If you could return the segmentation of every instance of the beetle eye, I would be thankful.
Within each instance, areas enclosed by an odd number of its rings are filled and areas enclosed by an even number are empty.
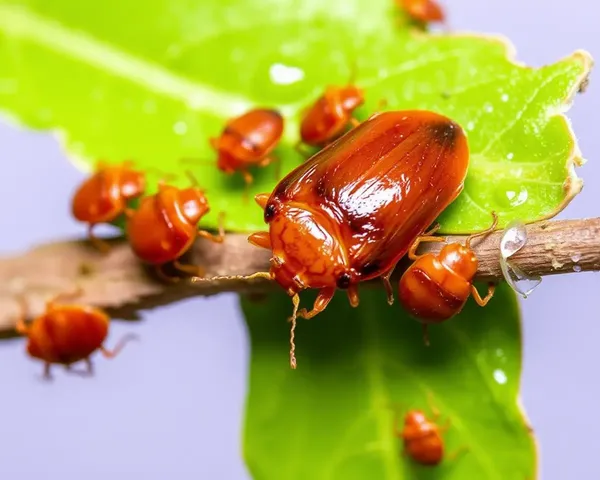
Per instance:
[[[270,205],[267,205],[264,211],[264,218],[266,222],[268,222],[272,219],[275,214],[275,206],[272,204],[268,204]]]
[[[346,289],[350,286],[351,280],[351,276],[347,273],[343,273],[338,277],[337,282],[337,287],[341,289]]]

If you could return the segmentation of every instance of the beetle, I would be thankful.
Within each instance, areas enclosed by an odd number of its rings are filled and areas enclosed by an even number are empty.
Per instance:
[[[88,223],[88,237],[92,244],[100,251],[106,253],[110,248],[109,244],[94,235],[93,229],[97,224],[113,222],[126,211],[129,202],[142,196],[146,188],[146,178],[145,173],[134,168],[131,159],[120,164],[110,165],[101,160],[96,165],[95,173],[81,184],[76,190],[72,199],[72,214],[78,221]]]
[[[217,167],[226,174],[241,172],[247,187],[253,182],[253,177],[249,170],[251,166],[265,167],[275,161],[280,165],[273,153],[281,138],[284,130],[284,120],[282,116],[276,109],[256,108],[228,121],[219,137],[213,137],[209,139],[210,145],[218,152]],[[279,165],[275,172],[279,180]]]
[[[323,95],[316,100],[304,113],[300,125],[300,140],[296,146],[297,150],[302,143],[315,147],[322,147],[341,136],[350,125],[356,127],[360,122],[353,115],[354,110],[363,104],[365,100],[363,89],[351,84],[344,86],[328,86]]]
[[[492,212],[493,222],[491,226],[485,230],[471,235],[465,240],[465,244],[451,243],[444,246],[438,254],[428,253],[421,255],[416,255],[416,250],[421,242],[444,240],[440,237],[422,237],[413,243],[408,253],[408,257],[415,262],[403,273],[399,283],[399,300],[401,304],[412,316],[423,324],[424,338],[425,344],[429,346],[428,329],[428,324],[441,323],[453,317],[461,311],[470,295],[472,295],[477,304],[483,307],[492,299],[496,286],[490,282],[487,294],[483,299],[472,282],[478,268],[478,259],[471,247],[471,243],[475,238],[487,235],[495,230],[498,220],[496,213]]]
[[[429,395],[430,400],[429,402],[433,415],[430,420],[422,410],[416,409],[410,410],[405,414],[403,426],[401,428],[398,413],[397,411],[394,422],[394,435],[403,440],[403,454],[419,464],[427,466],[435,466],[440,464],[443,460],[445,456],[449,460],[454,458],[467,449],[463,447],[450,455],[446,456],[444,441],[442,434],[450,428],[450,421],[448,418],[445,425],[439,426],[436,422],[440,414],[431,401],[431,395]]]
[[[396,0],[397,4],[406,11],[409,16],[415,21],[421,24],[427,24],[435,22],[444,22],[446,16],[443,8],[434,0]]]
[[[254,233],[247,238],[251,244],[272,251],[269,272],[258,272],[248,277],[225,277],[230,278],[265,278],[276,281],[292,298],[294,308],[291,320],[293,330],[297,316],[310,319],[325,309],[337,289],[346,290],[351,306],[357,306],[359,302],[357,286],[360,282],[380,277],[383,281],[389,305],[393,303],[393,291],[389,279],[396,265],[417,238],[462,191],[469,163],[469,152],[466,134],[461,126],[446,116],[426,110],[409,110],[376,113],[297,167],[279,182],[271,194],[263,193],[254,198],[264,212],[264,219],[270,230]],[[318,288],[319,293],[311,310],[299,309],[299,291]]]
[[[190,249],[198,236],[219,244],[224,242],[223,212],[219,217],[218,235],[214,235],[204,230],[198,228],[198,223],[210,210],[209,204],[204,192],[190,173],[186,172],[192,181],[192,186],[183,189],[167,184],[163,181],[159,181],[157,194],[142,198],[137,210],[127,209],[126,214],[126,233],[130,246],[137,257],[154,266],[157,273],[162,279],[171,282],[176,282],[180,278],[168,276],[163,270],[163,266],[171,262],[178,271],[192,275],[204,276],[203,267],[183,264],[178,259]]]
[[[44,361],[44,378],[51,379],[51,364],[61,364],[69,371],[73,364],[83,360],[87,365],[87,372],[92,375],[93,367],[90,357],[96,350],[100,350],[105,358],[113,358],[117,356],[128,341],[137,339],[137,335],[129,334],[122,337],[113,350],[109,350],[103,345],[108,334],[110,318],[103,310],[89,306],[74,304],[60,304],[67,299],[81,295],[82,290],[78,288],[75,292],[59,294],[47,301],[45,311],[31,322],[27,324],[27,304],[22,297],[18,297],[21,311],[16,326],[17,332],[27,337],[26,351],[30,357]]]

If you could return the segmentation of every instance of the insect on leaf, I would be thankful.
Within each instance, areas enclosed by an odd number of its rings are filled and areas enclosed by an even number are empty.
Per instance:
[[[450,116],[467,130],[471,149],[471,166],[463,193],[441,217],[442,232],[468,232],[487,227],[490,210],[498,211],[501,226],[516,218],[528,222],[553,214],[581,189],[571,169],[580,160],[576,143],[563,113],[590,70],[592,58],[582,51],[539,69],[513,63],[511,48],[504,40],[469,34],[434,35],[420,33],[406,23],[392,0],[279,0],[201,1],[173,0],[78,2],[71,0],[0,0],[0,111],[31,128],[56,130],[76,165],[88,171],[99,157],[111,163],[133,158],[140,167],[150,166],[176,176],[172,183],[182,186],[190,184],[182,169],[190,168],[207,192],[213,210],[201,221],[206,228],[216,227],[218,212],[227,211],[226,228],[231,231],[252,231],[263,227],[262,211],[251,201],[244,201],[242,176],[230,177],[218,171],[208,138],[219,135],[227,119],[257,105],[280,109],[287,120],[283,140],[275,152],[284,174],[304,160],[295,150],[301,111],[318,97],[329,84],[346,84],[356,70],[356,84],[365,89],[367,102],[356,114],[363,120],[387,102],[386,109],[430,109]],[[270,192],[276,183],[276,164],[253,170],[255,178],[250,194]],[[181,166],[179,158],[200,158],[203,163]],[[161,174],[149,173],[150,194]]]
[[[283,321],[290,308],[289,298],[283,293],[273,293],[262,303],[242,302],[250,333],[252,353],[245,430],[244,454],[253,478],[259,480],[342,479],[346,480],[471,479],[501,480],[535,478],[536,450],[534,439],[527,426],[518,399],[521,363],[519,311],[513,292],[503,283],[486,308],[480,308],[471,298],[462,313],[448,322],[430,327],[431,347],[424,346],[420,324],[406,315],[398,305],[388,306],[381,290],[363,289],[359,308],[351,308],[342,291],[316,320],[299,320],[296,335],[298,369],[292,371],[287,364],[289,326]],[[431,416],[429,396],[440,413],[440,426],[450,419],[450,427],[444,435],[448,456],[464,447],[466,451],[436,467],[421,467],[402,455],[402,442],[394,436],[394,416],[397,409],[403,414],[409,409],[421,409]],[[302,302],[310,302],[315,298],[308,292]]]

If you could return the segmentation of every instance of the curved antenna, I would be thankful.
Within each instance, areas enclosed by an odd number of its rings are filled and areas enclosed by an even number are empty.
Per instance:
[[[471,235],[466,239],[465,243],[465,247],[469,249],[471,248],[471,244],[472,240],[478,237],[485,236],[491,233],[495,230],[498,223],[498,215],[494,212],[492,212],[493,222],[491,226],[484,230],[480,232]]]

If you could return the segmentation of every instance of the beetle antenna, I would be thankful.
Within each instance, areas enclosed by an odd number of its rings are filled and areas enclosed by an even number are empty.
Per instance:
[[[124,335],[112,350],[110,350],[103,346],[100,347],[102,353],[104,357],[109,358],[113,358],[117,356],[123,349],[127,343],[131,341],[135,341],[139,340],[138,335],[132,333]]]
[[[293,305],[293,311],[292,316],[287,320],[291,322],[290,335],[290,366],[292,369],[296,369],[297,365],[295,354],[295,330],[297,321],[297,317],[300,299],[297,293],[292,297]]]
[[[191,280],[194,283],[203,283],[212,282],[216,280],[242,280],[246,281],[248,280],[252,280],[256,278],[261,278],[269,280],[273,279],[269,272],[258,272],[246,276],[242,275],[224,276],[216,276],[208,278],[202,277],[192,277]]]
[[[190,170],[185,170],[185,173],[186,175],[190,181],[193,187],[195,187],[199,189],[201,188],[199,183],[197,179]]]
[[[491,226],[484,230],[480,232],[471,235],[466,239],[465,243],[465,247],[469,249],[471,248],[471,244],[472,240],[478,237],[485,236],[493,232],[498,224],[498,215],[493,211],[491,214],[493,218],[493,222]]]

